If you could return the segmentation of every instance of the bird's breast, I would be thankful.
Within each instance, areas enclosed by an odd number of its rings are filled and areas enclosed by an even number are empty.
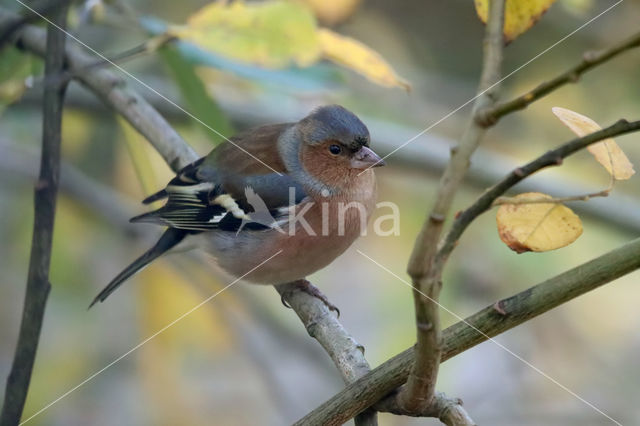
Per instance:
[[[243,279],[253,282],[267,284],[275,284],[293,281],[304,278],[329,264],[349,247],[357,237],[366,232],[368,221],[375,207],[376,195],[375,181],[372,176],[366,185],[360,185],[336,196],[309,198],[292,209],[289,219],[277,229],[241,232],[236,235],[232,233],[210,232],[202,236],[206,239],[205,247],[216,259],[220,267],[236,277],[244,276],[251,268],[256,268]],[[277,253],[274,257],[260,265],[263,261]]]

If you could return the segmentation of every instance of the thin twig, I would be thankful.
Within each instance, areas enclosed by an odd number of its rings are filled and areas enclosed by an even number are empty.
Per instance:
[[[588,201],[591,199],[601,197],[608,197],[613,189],[615,181],[612,179],[611,184],[606,188],[600,191],[584,194],[572,196],[547,198],[543,197],[531,198],[521,198],[501,196],[495,199],[492,203],[492,207],[503,205],[514,205],[537,204],[555,204],[576,201]]]
[[[165,34],[159,36],[153,37],[138,45],[109,57],[107,59],[101,58],[89,64],[82,66],[82,68],[76,68],[63,70],[60,74],[44,77],[39,81],[37,80],[33,82],[33,87],[43,86],[49,84],[58,85],[63,83],[67,83],[71,80],[75,78],[88,73],[99,68],[112,66],[114,64],[120,65],[127,61],[135,59],[147,54],[153,53],[163,46],[174,40],[175,37]]]
[[[11,369],[7,381],[3,407],[0,416],[0,425],[5,426],[17,425],[21,417],[28,392],[47,300],[50,290],[49,274],[57,194],[60,171],[60,150],[63,102],[66,85],[45,88],[43,103],[43,126],[40,174],[35,186],[34,203],[34,220],[31,251],[23,310],[18,340]],[[64,68],[65,34],[53,26],[48,25],[46,41],[45,75],[58,74]],[[67,5],[64,3],[51,14],[51,20],[61,27],[66,27]]]
[[[476,123],[475,116],[479,110],[493,103],[495,95],[492,86],[499,80],[502,60],[504,12],[505,0],[492,0],[489,4],[489,14],[484,43],[483,69],[478,90],[480,94],[475,101],[471,118],[458,148],[452,150],[451,159],[441,178],[435,202],[416,240],[408,266],[408,272],[416,289],[413,293],[417,328],[417,346],[415,362],[407,384],[399,394],[400,405],[408,411],[422,412],[429,403],[434,394],[440,360],[441,331],[438,305],[432,302],[438,300],[442,284],[440,280],[431,279],[430,272],[431,266],[442,231],[445,219],[450,210],[455,195],[469,167],[470,159],[484,135],[485,130]]]
[[[578,82],[582,75],[601,64],[605,63],[619,55],[640,46],[640,33],[639,31],[626,39],[606,49],[596,52],[587,52],[583,54],[581,62],[552,79],[542,83],[533,89],[514,99],[496,104],[497,105],[487,107],[479,112],[476,120],[480,126],[489,127],[495,125],[499,119],[506,115],[523,109],[532,103],[561,87],[567,84]]]
[[[505,299],[499,301],[443,330],[442,362],[447,360],[479,344],[598,287],[640,268],[640,237],[603,255]],[[385,362],[365,376],[351,384],[300,420],[295,424],[304,426],[340,425],[346,422],[360,411],[375,404],[404,383],[408,378],[414,359],[414,348],[410,348]]]

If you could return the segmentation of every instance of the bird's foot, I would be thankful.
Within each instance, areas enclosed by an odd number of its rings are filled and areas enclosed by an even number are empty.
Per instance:
[[[328,300],[327,296],[322,293],[317,287],[307,280],[304,279],[294,282],[296,288],[322,301],[329,310],[336,312],[337,316],[340,317],[340,310],[333,304]],[[281,298],[282,304],[288,308],[292,307],[288,304],[283,295]]]

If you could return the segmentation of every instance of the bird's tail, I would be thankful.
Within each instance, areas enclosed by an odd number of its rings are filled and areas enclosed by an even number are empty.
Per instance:
[[[89,306],[90,309],[97,301],[102,302],[125,281],[148,265],[151,262],[174,247],[184,239],[188,232],[182,229],[168,228],[155,245],[128,266],[113,279],[96,297]]]

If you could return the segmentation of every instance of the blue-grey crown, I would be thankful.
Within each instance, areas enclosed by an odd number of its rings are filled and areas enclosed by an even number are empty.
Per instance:
[[[302,122],[306,141],[311,144],[320,143],[329,140],[335,140],[355,151],[359,149],[363,146],[369,146],[369,142],[370,138],[368,129],[357,116],[343,107],[338,105],[330,105],[317,108],[301,121]]]

